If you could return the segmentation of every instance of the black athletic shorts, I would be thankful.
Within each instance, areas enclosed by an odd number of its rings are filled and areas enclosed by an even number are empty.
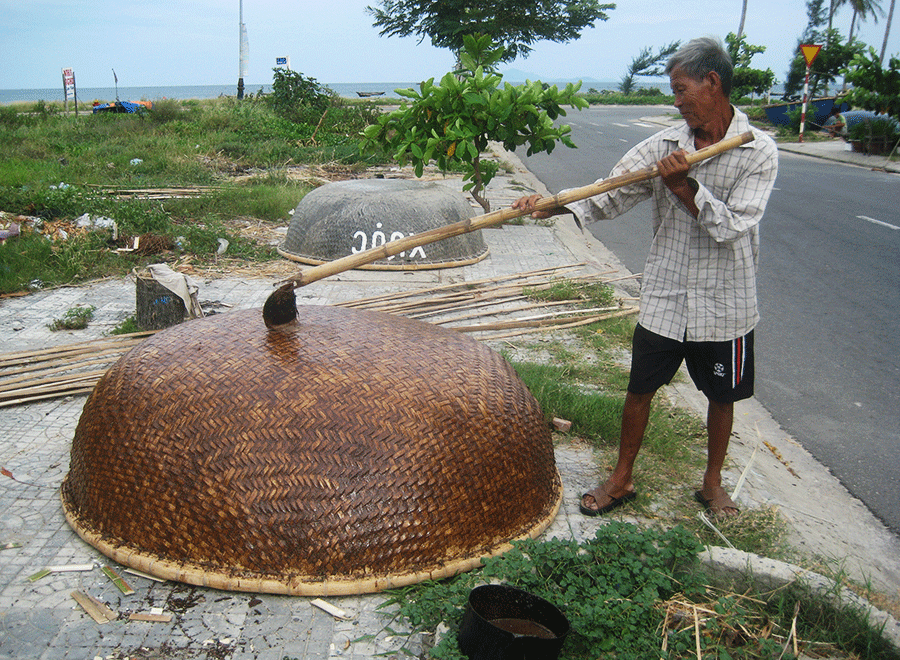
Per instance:
[[[745,336],[730,341],[706,342],[678,341],[661,336],[637,325],[634,333],[631,370],[628,391],[637,394],[653,393],[662,386],[671,382],[682,362],[686,362],[689,373],[696,386],[711,400],[721,403],[728,403],[748,398],[753,395],[754,372],[753,330]]]

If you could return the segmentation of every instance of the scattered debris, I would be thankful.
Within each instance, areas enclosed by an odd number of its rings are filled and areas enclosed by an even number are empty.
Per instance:
[[[101,624],[110,622],[118,618],[118,613],[109,608],[106,604],[78,590],[71,592],[72,596],[85,611],[93,618],[96,623]]]
[[[135,590],[125,582],[123,578],[107,565],[101,566],[101,570],[125,596],[135,593]]]
[[[572,422],[568,420],[562,419],[555,416],[552,421],[552,425],[557,431],[565,433],[570,431],[572,427]]]
[[[132,568],[126,568],[123,572],[134,575],[138,577],[150,580],[155,582],[162,583],[166,582],[167,580],[149,574]]]
[[[129,615],[129,620],[134,621],[156,622],[167,623],[172,621],[173,615],[168,613],[164,613],[161,608],[153,608],[150,613],[144,612],[134,612]]]
[[[777,448],[767,441],[763,441],[765,445],[776,458],[780,462],[784,465],[789,472],[795,477],[799,479],[801,478],[793,469],[788,461],[785,460],[780,452]]]
[[[334,617],[339,619],[350,620],[355,617],[350,615],[344,610],[333,605],[321,599],[317,598],[310,602],[311,605],[324,611]]]

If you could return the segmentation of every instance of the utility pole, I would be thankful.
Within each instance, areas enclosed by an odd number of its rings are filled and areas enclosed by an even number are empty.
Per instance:
[[[243,21],[243,0],[240,0],[239,9],[239,45],[240,49],[239,60],[239,75],[237,89],[237,97],[240,101],[244,96],[244,78],[246,74],[246,70],[248,57],[248,41],[246,27]]]

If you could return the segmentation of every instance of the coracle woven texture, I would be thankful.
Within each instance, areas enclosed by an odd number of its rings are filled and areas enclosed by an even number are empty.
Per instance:
[[[296,207],[284,241],[278,248],[279,253],[288,259],[309,264],[321,264],[398,239],[455,223],[474,216],[473,209],[463,195],[439,183],[390,179],[361,179],[330,183],[307,194]],[[363,268],[412,270],[451,267],[474,263],[486,258],[488,250],[480,230],[452,237],[384,259],[377,260]]]
[[[282,331],[265,329],[259,310],[233,312],[184,323],[158,333],[121,358],[100,381],[86,403],[73,440],[70,469],[61,489],[67,520],[85,540],[116,561],[160,577],[224,589],[310,595],[363,593],[453,574],[478,566],[480,558],[508,550],[510,540],[539,534],[555,516],[562,495],[548,426],[537,403],[502,356],[466,336],[419,322],[385,314],[321,306],[303,306],[297,323]]]

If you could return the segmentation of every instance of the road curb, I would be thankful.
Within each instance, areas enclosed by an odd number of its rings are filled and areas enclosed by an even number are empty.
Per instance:
[[[900,649],[900,622],[888,613],[878,609],[863,598],[833,580],[814,572],[783,562],[739,550],[715,546],[709,546],[697,557],[708,572],[708,576],[716,585],[741,592],[751,587],[774,591],[792,585],[798,586],[838,607],[845,606],[857,609],[865,615],[874,629],[882,628],[882,636]]]

